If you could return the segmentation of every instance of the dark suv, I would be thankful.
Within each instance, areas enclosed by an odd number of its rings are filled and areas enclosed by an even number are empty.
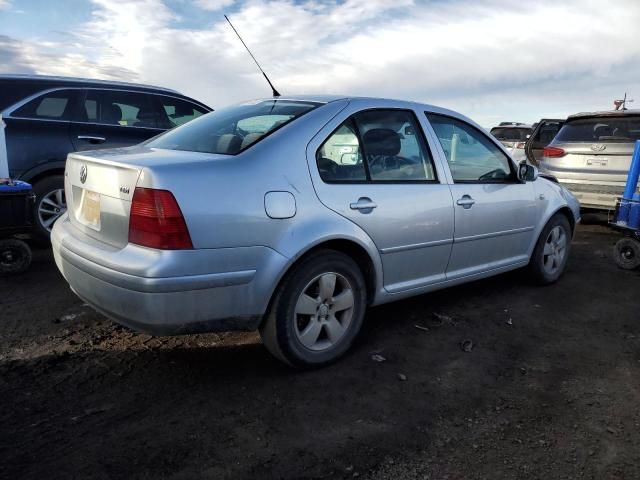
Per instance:
[[[36,197],[36,232],[47,238],[54,222],[66,209],[63,185],[63,176],[67,154],[71,152],[134,145],[210,111],[210,107],[170,89],[118,82],[31,75],[0,75],[0,112],[6,125],[5,132],[9,173],[11,177],[32,183]]]

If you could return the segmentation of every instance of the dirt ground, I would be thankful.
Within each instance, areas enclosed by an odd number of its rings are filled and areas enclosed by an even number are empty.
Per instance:
[[[362,335],[350,354],[332,367],[310,372],[295,372],[270,357],[255,334],[216,334],[158,339],[122,328],[83,305],[66,287],[47,250],[37,251],[32,269],[22,276],[0,279],[0,477],[9,479],[96,478],[195,479],[199,478],[524,479],[639,479],[640,471],[640,272],[621,271],[612,262],[610,248],[617,237],[601,225],[581,225],[566,274],[554,287],[533,287],[517,272],[369,310]],[[459,347],[466,339],[474,343],[470,352]]]

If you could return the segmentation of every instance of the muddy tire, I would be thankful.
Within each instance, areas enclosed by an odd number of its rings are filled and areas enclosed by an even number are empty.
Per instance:
[[[613,254],[616,264],[621,268],[627,270],[632,270],[640,267],[640,242],[632,238],[626,237],[619,240],[618,241],[613,248]]]
[[[32,260],[32,253],[30,248],[24,241],[16,239],[5,239],[0,241],[0,274],[17,274],[22,273],[28,269]]]
[[[572,231],[568,219],[562,214],[556,214],[546,224],[539,237],[535,247],[527,269],[529,276],[535,284],[546,285],[556,282],[564,272],[570,251],[572,235]]]
[[[360,330],[363,322],[367,301],[365,281],[362,273],[356,263],[349,256],[333,250],[321,250],[311,254],[293,267],[280,285],[266,319],[259,330],[264,344],[273,355],[291,366],[302,368],[320,367],[332,362],[340,357],[349,349]]]

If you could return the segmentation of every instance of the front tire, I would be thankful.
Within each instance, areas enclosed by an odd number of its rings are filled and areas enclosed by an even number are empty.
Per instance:
[[[549,220],[542,232],[537,242],[528,267],[528,271],[533,281],[538,284],[545,285],[556,282],[564,272],[570,251],[572,234],[571,228],[568,220],[565,215],[558,213]]]
[[[343,355],[350,347],[362,326],[367,303],[366,287],[363,275],[357,264],[349,257],[337,251],[327,249],[314,252],[292,268],[279,287],[267,317],[260,329],[262,340],[268,350],[275,356],[289,365],[302,368],[323,366],[334,361]]]
[[[66,212],[67,207],[64,189],[64,177],[61,175],[53,175],[36,182],[33,186],[33,190],[36,196],[34,222],[34,231],[39,239],[49,241],[51,230],[56,220]]]

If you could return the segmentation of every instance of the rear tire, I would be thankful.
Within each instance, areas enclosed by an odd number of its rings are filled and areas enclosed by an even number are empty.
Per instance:
[[[619,240],[615,245],[613,249],[614,260],[619,267],[626,270],[632,270],[640,267],[640,242],[632,238],[626,237]]]
[[[570,252],[572,232],[569,222],[565,215],[558,213],[553,216],[545,226],[540,235],[535,247],[527,269],[531,279],[536,283],[542,285],[550,284],[556,282],[564,272]]]
[[[31,263],[32,259],[32,253],[30,248],[24,241],[16,239],[5,239],[0,241],[0,274],[17,274],[22,273],[27,270]]]
[[[279,286],[266,319],[260,329],[260,333],[265,346],[275,357],[292,366],[302,368],[319,367],[331,363],[340,357],[349,349],[362,326],[367,303],[366,287],[363,275],[356,263],[350,257],[337,251],[325,249],[313,253],[294,266]]]
[[[40,180],[33,185],[33,190],[36,196],[34,216],[34,232],[39,240],[48,242],[50,238],[51,229],[58,218],[65,213],[67,208],[64,190],[64,179],[63,175],[53,175]]]

